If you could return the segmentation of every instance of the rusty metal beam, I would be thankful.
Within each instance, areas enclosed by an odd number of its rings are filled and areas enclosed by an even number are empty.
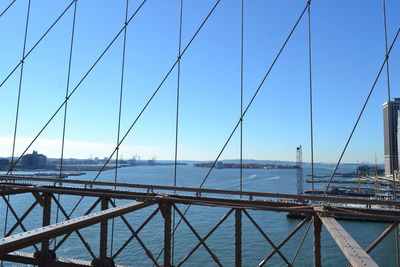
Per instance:
[[[285,238],[278,244],[270,254],[265,257],[263,261],[262,260],[258,266],[264,266],[268,260],[272,258],[273,255],[289,241],[302,227],[306,222],[310,220],[310,217],[307,217],[301,221]]]
[[[217,257],[211,250],[203,240],[197,232],[186,218],[184,214],[175,206],[177,205],[172,204],[174,208],[180,216],[185,223],[196,237],[202,244],[203,246],[210,255],[211,257],[215,262],[219,266],[223,266]]]
[[[16,235],[0,239],[0,250],[2,254],[4,254],[21,249],[30,245],[38,243],[44,240],[56,237],[98,223],[104,220],[116,217],[155,204],[155,201],[147,201],[145,202],[136,202],[123,205],[116,208],[112,208],[102,211],[65,221],[29,231]]]
[[[256,228],[267,241],[278,254],[282,259],[288,266],[293,266],[281,252],[273,242],[262,229],[250,215],[246,210],[243,210],[243,212]]]
[[[202,242],[203,242],[204,242],[211,236],[213,232],[218,229],[221,224],[227,219],[234,210],[235,209],[230,209],[212,229],[205,235],[201,242],[198,243],[183,259],[176,265],[177,267],[181,266],[184,262],[188,260],[191,255],[201,246]]]
[[[129,188],[144,189],[148,190],[150,192],[153,190],[161,190],[187,192],[192,192],[198,194],[204,193],[242,196],[246,196],[250,198],[256,197],[279,198],[298,200],[301,202],[305,202],[307,200],[311,200],[332,202],[341,203],[347,203],[371,205],[377,204],[378,205],[395,206],[400,207],[400,203],[396,201],[377,200],[373,200],[366,198],[355,198],[331,196],[320,196],[288,194],[246,191],[213,189],[190,187],[179,187],[156,185],[135,184],[106,182],[98,182],[68,179],[61,181],[65,184],[78,184],[85,185],[108,186],[112,186]],[[54,183],[55,180],[50,178],[38,178],[19,176],[11,176],[0,175],[0,179],[12,181],[37,181]],[[8,185],[15,186],[15,184],[7,183],[3,183],[4,186]]]
[[[93,266],[90,261],[80,259],[76,259],[63,257],[58,257],[54,260],[50,261],[45,261],[45,266],[48,267],[88,267]],[[33,253],[17,251],[16,252],[12,252],[0,257],[1,260],[17,263],[36,265],[36,259]],[[119,265],[115,265],[115,267],[125,267],[127,266]]]
[[[396,222],[392,224],[382,232],[382,234],[377,237],[365,250],[368,253],[372,251],[387,235],[399,225],[399,222]]]
[[[360,246],[345,230],[335,219],[331,217],[327,217],[319,216],[323,224],[331,235],[334,240],[345,256],[353,267],[376,267],[378,266],[375,262]]]

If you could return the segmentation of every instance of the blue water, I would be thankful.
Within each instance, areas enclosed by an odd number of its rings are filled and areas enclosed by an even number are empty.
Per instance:
[[[249,191],[256,191],[286,193],[296,193],[296,169],[271,169],[267,170],[243,169],[243,189]],[[147,184],[168,185],[173,185],[173,166],[142,166],[118,169],[118,182]],[[206,243],[224,266],[234,266],[234,213],[228,218],[210,237]],[[286,218],[286,214],[266,211],[249,211],[250,215],[254,218],[273,242],[277,245],[301,221]],[[243,266],[253,266],[258,264],[272,249],[265,239],[243,214]],[[203,238],[212,228],[229,210],[225,208],[205,207],[192,206],[189,211],[187,217],[194,228]],[[389,224],[374,223],[346,222],[342,221],[342,225],[362,247],[367,247]],[[163,219],[159,212],[148,225],[139,233],[139,237],[156,258],[163,245]],[[206,188],[231,189],[236,191],[239,187],[239,169],[214,169],[204,186]],[[151,261],[137,241],[133,240],[114,261],[119,264],[139,266],[151,266]],[[346,266],[347,261],[328,233],[323,228],[322,241],[322,260],[323,266]],[[177,230],[175,241],[174,263],[177,264],[199,241],[186,225],[182,224]],[[371,254],[374,260],[381,266],[396,266],[394,234],[392,232]],[[190,165],[178,166],[177,181],[178,186],[198,187],[208,171],[206,168],[197,168]],[[74,233],[57,251],[57,256],[61,256],[91,260],[82,243]],[[295,262],[295,266],[311,266],[313,258],[312,231],[312,225],[300,252]],[[185,266],[216,266],[208,252],[202,246],[186,261]],[[119,217],[115,222],[115,229],[113,247],[114,252],[129,238],[130,232]],[[98,254],[99,224],[80,231],[96,255]],[[157,206],[152,206],[125,216],[136,230]],[[304,233],[307,225],[304,226],[281,250],[286,257],[291,260]],[[33,196],[27,195],[11,196],[11,201],[20,216],[33,202]],[[25,221],[26,229],[32,229],[41,226],[41,209],[37,206]],[[94,198],[86,197],[72,217],[80,216],[94,203]],[[61,196],[61,201],[68,214],[79,198],[72,196]],[[99,181],[114,181],[114,170],[110,170],[100,174]],[[286,266],[280,257],[276,253],[266,266]],[[85,176],[73,177],[72,179],[92,180],[97,172],[88,172]],[[332,173],[330,168],[316,168],[316,174]],[[0,220],[1,230],[4,225],[4,202],[2,208]],[[179,209],[183,212],[187,206],[178,204]],[[8,230],[14,221],[11,217],[8,221]],[[56,210],[53,205],[52,214],[54,223]],[[127,203],[128,201],[117,200],[117,204]],[[305,175],[309,173],[309,169],[305,168]],[[305,189],[310,188],[309,184],[305,184]],[[15,232],[23,232],[20,228]],[[159,263],[163,263],[161,255]],[[31,247],[25,251],[32,251]],[[60,215],[60,220],[65,218]],[[6,266],[17,266],[13,264]]]

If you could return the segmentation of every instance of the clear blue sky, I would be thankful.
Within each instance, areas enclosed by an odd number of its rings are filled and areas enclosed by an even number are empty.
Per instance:
[[[384,57],[383,13],[381,0],[313,0],[312,9],[315,162],[336,162]],[[223,0],[182,59],[181,72],[181,95],[179,141],[179,160],[211,160],[215,158],[240,116],[240,0]],[[295,160],[295,146],[303,145],[303,161],[310,161],[307,31],[307,16],[301,22],[244,120],[244,158],[259,159]],[[126,131],[177,57],[179,25],[179,1],[148,0],[128,27],[124,94],[121,133]],[[108,156],[115,146],[116,139],[122,48],[122,35],[71,98],[68,108],[66,157]],[[68,55],[73,10],[72,7],[26,61],[23,78],[20,115],[17,136],[17,154],[22,152],[24,146],[38,131],[63,100],[66,86]],[[245,0],[244,105],[248,102],[305,5],[306,1],[293,0],[277,1]],[[79,0],[78,5],[71,82],[73,88],[124,23],[125,0]],[[155,155],[160,159],[174,159],[176,73],[175,69],[121,147],[124,159],[139,153],[144,159]],[[383,139],[382,104],[387,100],[386,85],[386,73],[383,73],[374,93],[344,158],[343,162],[374,161],[375,152],[379,162],[383,162]],[[27,0],[18,0],[0,20],[0,80],[21,60]],[[1,106],[0,156],[11,156],[12,141],[19,75],[18,70],[0,89]],[[31,47],[68,4],[67,0],[49,1],[32,0],[27,49]],[[185,0],[183,19],[183,47],[216,1]],[[63,112],[60,113],[32,148],[51,157],[59,157]],[[388,34],[390,43],[399,25],[400,2],[396,0],[387,0]],[[395,44],[390,61],[392,96],[399,97],[399,44]],[[239,132],[237,132],[221,158],[226,159],[239,158]],[[130,1],[130,15],[142,1]],[[0,2],[1,11],[12,0]]]

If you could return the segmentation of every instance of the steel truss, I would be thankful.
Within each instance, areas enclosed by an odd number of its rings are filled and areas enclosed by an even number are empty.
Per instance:
[[[324,225],[352,266],[378,266],[368,254],[400,223],[399,202],[380,200],[370,200],[363,198],[351,198],[296,195],[194,188],[124,184],[117,184],[119,189],[102,188],[101,186],[110,186],[109,183],[72,180],[63,180],[64,186],[59,186],[44,184],[22,183],[22,180],[33,182],[54,182],[54,179],[42,178],[13,177],[7,176],[8,181],[0,184],[0,193],[15,220],[15,224],[10,227],[5,235],[0,241],[0,260],[43,266],[115,266],[114,260],[128,245],[134,238],[155,266],[161,266],[159,261],[139,236],[140,231],[159,213],[163,216],[164,223],[163,266],[172,266],[171,243],[175,231],[172,227],[171,212],[175,211],[182,223],[186,225],[198,241],[186,256],[176,262],[176,266],[182,266],[201,246],[205,249],[215,264],[222,267],[222,263],[206,242],[209,238],[230,216],[234,216],[235,246],[235,266],[242,266],[242,219],[247,218],[273,249],[258,265],[263,267],[276,253],[286,266],[294,266],[296,256],[291,260],[281,251],[282,247],[307,224],[307,230],[313,225],[314,266],[321,266],[321,229]],[[279,243],[275,244],[247,210],[259,210],[283,212],[294,212],[304,215],[304,219]],[[366,248],[362,249],[334,218],[336,216],[392,221],[391,225]],[[184,213],[176,204],[229,208],[228,212],[202,237]],[[56,194],[95,197],[95,201],[82,216],[71,218],[56,196]],[[57,250],[73,233],[77,234],[90,258],[86,261],[57,257]],[[131,233],[120,247],[110,254],[108,246],[108,220],[120,217]],[[16,194],[33,194],[35,201],[19,216],[6,196]],[[79,231],[94,224],[100,224],[99,237],[100,242],[99,252],[96,254]],[[144,221],[136,230],[124,215],[154,205],[158,206]],[[42,227],[28,230],[23,222],[36,206],[42,207]],[[59,209],[65,221],[51,224],[51,205]],[[362,208],[334,207],[331,203],[360,204]],[[132,200],[130,203],[117,206],[114,199]],[[35,248],[35,253],[20,252],[20,250],[31,246]],[[371,205],[380,205],[388,209],[372,209]],[[97,206],[102,207],[100,212],[92,212]],[[22,233],[14,234],[17,228],[22,228]],[[50,247],[51,242],[56,242],[52,250]],[[65,184],[74,184],[75,187],[67,187]],[[186,192],[186,194],[176,194],[175,192]],[[122,186],[131,190],[121,190]],[[78,183],[85,187],[76,187]],[[57,243],[56,237],[62,237]],[[239,198],[241,196],[249,199]]]

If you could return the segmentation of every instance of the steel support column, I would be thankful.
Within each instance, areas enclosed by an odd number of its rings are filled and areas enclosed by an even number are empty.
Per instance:
[[[49,239],[43,239],[41,242],[41,250],[36,252],[34,255],[36,263],[39,266],[46,266],[46,262],[53,261],[56,257],[54,251],[50,250],[49,247]],[[43,207],[42,226],[45,227],[51,224],[51,193],[43,193],[42,197],[38,196],[42,201],[41,202],[41,203]]]
[[[169,203],[163,203],[161,204],[160,205],[162,214],[164,218],[164,267],[171,267],[171,216],[171,204]]]
[[[322,223],[318,215],[314,215],[313,217],[314,239],[314,267],[321,267],[321,235]]]
[[[44,227],[50,225],[51,219],[51,194],[49,193],[44,193],[43,196],[43,213],[42,226]],[[48,239],[41,241],[41,248],[42,252],[50,250],[49,249],[49,241]]]
[[[235,266],[237,267],[241,267],[242,265],[242,213],[241,209],[236,209],[235,212]]]
[[[108,222],[107,220],[103,220],[100,224],[100,248],[99,253],[100,259],[105,259],[107,258],[107,254],[108,232]],[[107,210],[108,208],[108,199],[106,198],[102,198],[101,201],[101,210]]]
[[[92,261],[92,265],[96,267],[111,267],[115,266],[114,260],[111,258],[107,257],[108,235],[108,221],[109,220],[105,219],[100,222],[100,241],[99,254],[99,258],[95,259]],[[105,197],[101,197],[101,210],[103,211],[108,210],[108,207],[109,199]]]

